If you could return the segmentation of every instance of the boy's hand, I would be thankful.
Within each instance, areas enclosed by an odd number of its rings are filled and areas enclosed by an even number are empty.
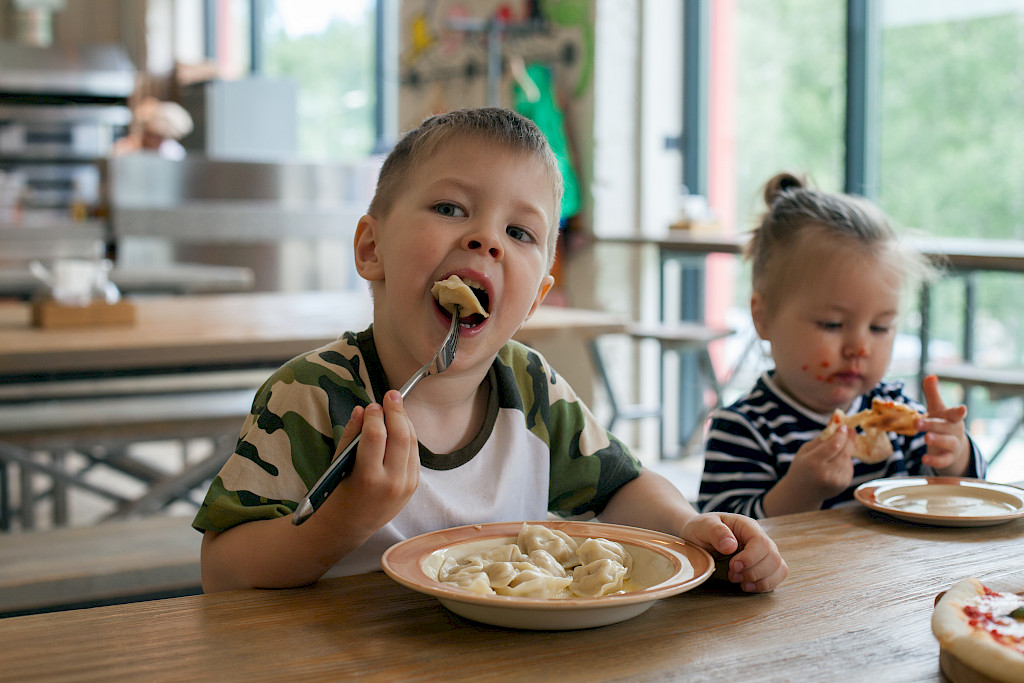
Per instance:
[[[764,531],[756,520],[742,515],[727,513],[704,513],[691,519],[683,528],[683,538],[721,556],[731,556],[728,565],[728,579],[746,592],[764,592],[772,590],[788,576],[788,566],[772,540]]]
[[[356,408],[344,429],[338,445],[338,453],[358,434],[362,434],[352,472],[324,504],[325,509],[333,501],[333,518],[350,530],[361,529],[367,538],[395,517],[408,502],[418,485],[419,467],[419,448],[413,425],[406,412],[399,392],[392,390],[385,395],[381,404],[371,404],[364,409]]]
[[[949,476],[962,476],[969,470],[971,449],[964,423],[966,412],[966,406],[962,405],[946,408],[938,389],[938,377],[929,374],[922,382],[922,388],[928,415],[917,420],[917,428],[925,433],[927,452],[921,461],[926,465],[931,466],[939,474]]]

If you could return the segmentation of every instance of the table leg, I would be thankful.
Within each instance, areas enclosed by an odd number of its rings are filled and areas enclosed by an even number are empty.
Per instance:
[[[4,461],[0,460],[0,531],[9,531],[11,527],[11,501],[10,480],[9,465]]]
[[[930,318],[931,292],[929,283],[922,283],[920,291],[919,302],[919,311],[920,321],[919,336],[920,344],[918,380],[918,390],[919,392],[927,372],[927,368],[929,361],[930,327]]]
[[[963,363],[972,364],[974,360],[974,329],[976,297],[977,299],[975,272],[964,273],[964,312],[962,344]],[[972,390],[971,386],[964,386],[963,404],[968,408],[968,413],[970,413]]]

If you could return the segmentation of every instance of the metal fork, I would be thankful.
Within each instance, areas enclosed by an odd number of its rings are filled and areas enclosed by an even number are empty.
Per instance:
[[[355,462],[356,448],[361,438],[361,432],[345,448],[331,464],[327,470],[311,488],[292,516],[292,524],[299,525],[306,521],[323,503],[341,481],[351,473]],[[459,339],[459,319],[460,307],[456,305],[453,312],[451,325],[445,340],[432,359],[417,371],[399,390],[403,400],[421,380],[429,375],[443,373],[454,360]]]

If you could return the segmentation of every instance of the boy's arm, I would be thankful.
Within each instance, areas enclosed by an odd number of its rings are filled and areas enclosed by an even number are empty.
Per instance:
[[[292,525],[291,516],[249,522],[238,525],[224,532],[204,532],[201,556],[202,585],[205,592],[247,588],[279,588],[300,586],[315,582],[340,558],[360,545],[358,538],[342,539],[330,534],[320,513],[301,526]]]
[[[788,574],[788,568],[774,543],[755,520],[745,516],[725,513],[698,514],[676,487],[661,475],[645,469],[641,475],[618,489],[600,515],[602,521],[661,531],[682,538],[721,556],[730,556],[728,573],[730,581],[740,584],[743,591],[754,592],[773,590]]]
[[[645,468],[639,476],[621,487],[615,492],[599,516],[602,521],[658,531],[680,537],[686,524],[698,515],[696,511],[674,485],[664,477],[650,470]]]
[[[389,391],[381,405],[372,404],[365,409],[356,408],[339,441],[338,452],[361,430],[362,434],[353,471],[310,519],[300,526],[293,525],[290,516],[246,522],[222,532],[205,531],[201,554],[202,583],[205,592],[250,587],[273,588],[299,586],[315,582],[340,559],[360,546],[404,507],[418,485],[419,455],[416,435],[397,391]]]

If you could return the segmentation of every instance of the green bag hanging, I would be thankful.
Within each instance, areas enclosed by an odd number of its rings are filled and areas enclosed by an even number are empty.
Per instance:
[[[580,211],[580,194],[578,181],[570,154],[565,128],[564,116],[556,101],[549,68],[543,64],[535,63],[526,66],[526,74],[538,88],[539,96],[533,102],[518,82],[513,82],[514,107],[517,112],[532,120],[545,135],[558,160],[559,168],[563,176],[564,190],[561,211],[561,218],[563,222]]]

